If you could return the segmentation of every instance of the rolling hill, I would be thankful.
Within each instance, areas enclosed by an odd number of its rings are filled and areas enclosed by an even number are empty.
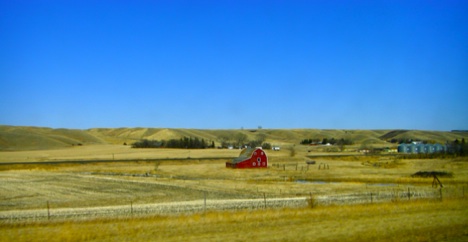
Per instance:
[[[73,146],[104,144],[131,144],[141,139],[160,140],[178,139],[184,137],[195,137],[219,144],[222,137],[235,140],[235,136],[239,133],[245,134],[248,140],[255,140],[260,133],[265,137],[266,141],[274,145],[298,144],[304,139],[342,138],[351,140],[356,144],[390,145],[389,140],[396,139],[429,140],[440,143],[443,143],[457,139],[468,138],[468,132],[425,131],[421,130],[332,130],[310,129],[234,129],[229,130],[189,129],[147,128],[96,128],[84,130],[72,129],[56,129],[40,127],[12,126],[0,125],[0,150],[6,151],[23,150],[35,150],[63,148]]]

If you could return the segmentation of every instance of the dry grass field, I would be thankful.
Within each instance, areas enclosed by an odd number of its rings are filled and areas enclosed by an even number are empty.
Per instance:
[[[239,150],[213,149],[197,149],[191,150],[169,149],[134,149],[130,146],[118,145],[98,144],[100,145],[76,146],[67,148],[40,150],[16,151],[0,151],[0,163],[31,162],[66,161],[94,161],[105,160],[109,161],[116,160],[131,160],[172,159],[201,158],[230,158],[238,156]]]
[[[157,216],[115,219],[99,219],[69,222],[38,222],[0,225],[1,241],[465,241],[468,237],[468,210],[466,200],[453,199],[442,202],[426,201],[417,201],[400,203],[319,207],[315,208],[261,210],[253,211],[216,211],[199,214],[171,216]]]
[[[270,139],[284,142],[281,151],[267,151],[269,158],[269,169],[225,169],[225,162],[239,155],[240,150],[216,149],[134,149],[127,145],[98,142],[93,144],[33,150],[0,151],[0,241],[113,241],[117,240],[140,241],[191,241],[200,240],[217,241],[222,240],[245,241],[370,241],[464,241],[468,240],[468,222],[468,157],[455,157],[428,159],[404,159],[395,155],[365,156],[354,151],[360,145],[350,146],[343,152],[326,152],[325,148],[295,145],[289,139],[295,139],[300,132],[270,132]],[[101,135],[97,140],[110,140],[111,132],[118,132],[117,139],[125,134],[129,137],[137,131],[144,135],[172,135],[170,130],[105,130],[90,130]],[[443,171],[454,175],[439,178],[444,188],[432,188],[433,178],[418,178],[410,176],[419,171]],[[59,216],[59,212],[88,211],[116,211],[116,214],[95,215]],[[159,213],[164,206],[178,209],[183,204],[198,208],[181,212]],[[274,199],[301,200],[303,205],[272,205]],[[231,205],[237,201],[255,205],[239,206],[235,210]],[[306,160],[314,160],[316,165],[307,165]],[[216,136],[215,131],[202,134]],[[186,133],[202,133],[185,129]],[[57,132],[52,129],[40,132]],[[290,147],[295,147],[292,157]],[[364,135],[357,131],[352,135]],[[383,131],[375,135],[385,135]]]

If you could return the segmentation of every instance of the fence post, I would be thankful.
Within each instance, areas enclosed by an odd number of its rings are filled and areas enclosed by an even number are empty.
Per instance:
[[[131,201],[131,215],[133,215],[133,201]]]
[[[204,212],[206,212],[206,191],[204,191]]]
[[[318,205],[316,204],[318,203],[316,199],[315,200],[312,194],[312,192],[309,192],[309,199],[308,204],[310,208],[313,208]]]
[[[266,195],[264,191],[263,195],[264,197],[264,207],[266,210],[267,206],[266,199]]]
[[[373,193],[372,192],[370,193],[371,203],[373,203]]]
[[[408,200],[410,200],[411,195],[409,186],[408,189],[408,194],[407,192],[408,197]]]
[[[47,208],[48,220],[50,220],[50,208],[49,201],[47,201]]]
[[[397,190],[395,190],[395,202],[398,202],[399,200],[399,191]]]

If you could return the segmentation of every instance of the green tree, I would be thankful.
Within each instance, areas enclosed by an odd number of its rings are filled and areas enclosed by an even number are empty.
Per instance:
[[[290,155],[290,157],[295,157],[296,153],[295,145],[293,145],[289,147]]]
[[[262,149],[271,149],[272,147],[273,146],[269,143],[263,143],[262,145]]]
[[[246,134],[240,132],[236,134],[235,139],[236,141],[238,146],[241,147],[243,145],[244,145],[248,138]]]
[[[256,136],[256,140],[261,144],[266,140],[266,134],[262,133],[258,133]]]
[[[227,135],[223,135],[225,134],[218,136],[218,140],[221,144],[221,147],[225,147],[224,148],[228,146],[229,145],[229,141],[232,139]]]

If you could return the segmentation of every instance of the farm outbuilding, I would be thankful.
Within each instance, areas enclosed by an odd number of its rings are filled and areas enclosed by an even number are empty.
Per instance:
[[[417,143],[415,144],[400,144],[398,147],[398,152],[401,153],[413,153],[417,154],[422,153],[436,153],[445,152],[447,147],[440,144],[425,144]]]
[[[226,162],[226,167],[233,168],[267,168],[268,164],[268,159],[266,154],[264,150],[260,148],[246,148],[241,151],[240,156],[228,162]]]

